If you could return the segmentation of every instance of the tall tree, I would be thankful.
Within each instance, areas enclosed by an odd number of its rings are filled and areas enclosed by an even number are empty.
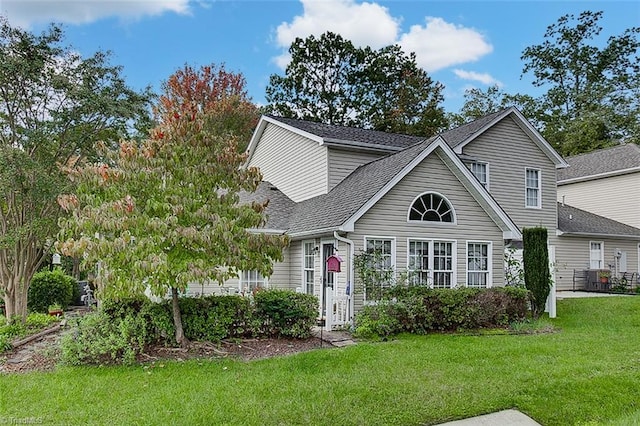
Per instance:
[[[291,61],[285,71],[285,76],[272,75],[266,91],[267,111],[277,115],[332,124],[370,128],[387,131],[429,136],[446,126],[445,114],[441,106],[443,86],[430,78],[425,71],[417,66],[414,54],[407,55],[397,46],[389,46],[376,51],[368,47],[357,48],[349,41],[334,33],[328,32],[317,38],[310,36],[305,39],[297,38],[290,47]]]
[[[7,318],[13,319],[14,314],[24,319],[27,312],[27,293],[32,276],[48,258],[51,243],[57,232],[57,223],[61,212],[56,202],[57,195],[68,189],[68,181],[59,169],[60,165],[83,156],[93,156],[93,142],[100,140],[115,143],[119,138],[128,134],[130,122],[148,115],[148,94],[135,92],[128,88],[121,76],[121,69],[108,63],[108,53],[101,52],[84,59],[68,48],[62,47],[63,33],[59,27],[53,25],[39,36],[11,26],[5,19],[0,18],[0,193],[0,293],[4,299]]]
[[[459,113],[455,114],[450,114],[448,118],[451,126],[456,127],[511,106],[515,106],[535,125],[539,124],[539,106],[537,100],[530,96],[518,94],[512,95],[501,90],[499,86],[493,85],[484,90],[476,88],[466,90],[464,96],[464,103]]]
[[[546,139],[564,155],[584,152],[622,142],[640,142],[640,59],[638,55],[640,44],[638,39],[639,27],[627,29],[622,35],[611,36],[603,47],[598,47],[595,42],[602,30],[599,24],[603,12],[584,11],[576,18],[572,15],[564,15],[546,29],[543,44],[527,47],[523,52],[522,58],[525,62],[523,74],[532,72],[535,78],[533,85],[547,89],[541,101],[546,118],[542,132]]]
[[[167,81],[158,109],[161,119],[150,138],[141,142],[122,142],[117,150],[103,146],[106,161],[86,165],[70,170],[70,177],[78,183],[77,192],[60,198],[60,204],[73,215],[65,221],[58,248],[65,254],[82,256],[86,266],[100,262],[102,268],[97,284],[102,295],[118,298],[127,295],[143,293],[147,287],[157,296],[171,294],[177,343],[186,345],[178,302],[179,293],[185,290],[190,282],[210,280],[220,282],[238,275],[239,270],[258,270],[265,275],[271,275],[273,261],[282,260],[282,250],[288,242],[285,236],[249,232],[265,223],[263,213],[266,202],[240,206],[238,192],[254,192],[261,180],[259,169],[242,167],[247,157],[238,151],[238,137],[226,128],[209,125],[220,116],[226,117],[229,111],[219,107],[224,94],[216,102],[208,98],[207,92],[221,90],[207,86],[211,81],[206,75],[178,72]]]

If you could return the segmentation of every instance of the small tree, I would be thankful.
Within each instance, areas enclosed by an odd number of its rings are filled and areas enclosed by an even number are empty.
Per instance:
[[[534,228],[525,228],[523,231],[523,248],[524,274],[525,286],[531,292],[532,313],[536,319],[544,310],[546,301],[548,297],[552,285],[549,267],[549,259],[547,241],[547,232],[546,228],[540,227]]]
[[[247,156],[238,152],[238,139],[232,132],[216,131],[206,124],[215,119],[215,103],[202,103],[185,96],[174,96],[193,82],[179,78],[171,78],[165,87],[166,96],[161,97],[162,111],[159,125],[153,129],[151,138],[140,143],[123,141],[117,150],[102,146],[102,153],[106,161],[98,164],[89,164],[70,170],[70,177],[78,183],[78,192],[59,198],[64,209],[72,212],[72,217],[62,224],[65,231],[58,246],[63,253],[73,255],[83,254],[85,266],[101,263],[98,286],[103,295],[118,297],[142,293],[148,287],[155,296],[171,294],[176,341],[183,346],[187,343],[183,330],[178,298],[180,292],[186,290],[189,282],[209,280],[221,283],[228,278],[237,276],[239,270],[258,270],[264,275],[271,275],[273,261],[282,260],[282,250],[288,242],[285,236],[264,234],[248,231],[263,226],[266,202],[240,206],[238,192],[254,192],[261,180],[259,169],[242,167]]]

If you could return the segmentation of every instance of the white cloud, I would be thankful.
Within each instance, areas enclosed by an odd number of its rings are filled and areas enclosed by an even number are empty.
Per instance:
[[[429,72],[433,72],[454,65],[476,61],[493,50],[492,45],[487,42],[482,34],[473,29],[446,22],[442,18],[432,17],[426,17],[426,26],[415,25],[411,27],[408,33],[402,35],[399,42],[405,52],[416,52],[417,64]]]
[[[392,17],[387,8],[375,3],[357,3],[353,0],[331,0],[327,1],[309,0],[301,0],[304,10],[302,15],[294,17],[291,22],[283,22],[276,28],[276,43],[286,50],[297,37],[305,38],[311,35],[318,37],[328,31],[338,34],[360,47],[369,46],[373,48],[380,48],[395,43],[399,31],[400,19]],[[290,59],[286,54],[273,58],[277,65],[284,68]]]
[[[412,25],[407,33],[399,34],[402,19],[391,15],[387,8],[373,2],[358,3],[354,0],[300,0],[303,6],[303,14],[295,17],[289,22],[284,22],[276,28],[276,44],[286,50],[297,37],[305,38],[311,35],[318,36],[327,31],[334,32],[351,41],[357,46],[369,46],[375,49],[393,44],[399,44],[406,53],[415,52],[418,65],[430,73],[451,66],[476,61],[494,49],[481,33],[474,29],[446,22],[442,18],[432,17],[425,17],[425,25]],[[274,62],[280,67],[284,69],[291,59],[286,52],[274,58]]]
[[[7,17],[12,24],[25,28],[40,23],[58,22],[76,24],[90,23],[106,17],[117,17],[125,19],[137,19],[148,15],[153,16],[168,12],[183,14],[189,14],[189,0],[44,0],[0,0],[0,13]]]
[[[496,85],[499,87],[503,86],[502,82],[494,78],[488,73],[479,73],[472,71],[468,71],[460,69],[456,69],[452,72],[458,77],[464,80],[468,80],[475,81],[482,83],[488,86]]]

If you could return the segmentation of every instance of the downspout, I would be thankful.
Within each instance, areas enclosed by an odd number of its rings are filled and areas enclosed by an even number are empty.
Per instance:
[[[355,274],[354,263],[354,257],[355,245],[353,241],[344,237],[340,236],[337,231],[334,231],[334,238],[339,241],[346,243],[349,247],[349,268],[347,274],[347,285],[349,289],[349,320],[353,326],[354,314],[354,291],[355,285],[354,278]]]

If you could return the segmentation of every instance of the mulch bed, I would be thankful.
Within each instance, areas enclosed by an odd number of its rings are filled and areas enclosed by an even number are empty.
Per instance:
[[[149,347],[137,358],[141,364],[163,361],[184,361],[192,359],[209,360],[213,359],[230,358],[247,361],[294,354],[320,348],[321,342],[319,338],[312,337],[307,339],[285,339],[267,338],[225,341],[216,344],[205,342],[191,342],[188,348],[174,348],[158,345]],[[59,339],[52,336],[47,336],[50,343],[45,349],[36,351],[25,362],[15,363],[6,362],[20,350],[24,350],[24,347],[0,354],[0,373],[19,373],[53,371],[58,363],[60,354],[58,346]],[[331,347],[330,343],[322,342],[322,347]]]

